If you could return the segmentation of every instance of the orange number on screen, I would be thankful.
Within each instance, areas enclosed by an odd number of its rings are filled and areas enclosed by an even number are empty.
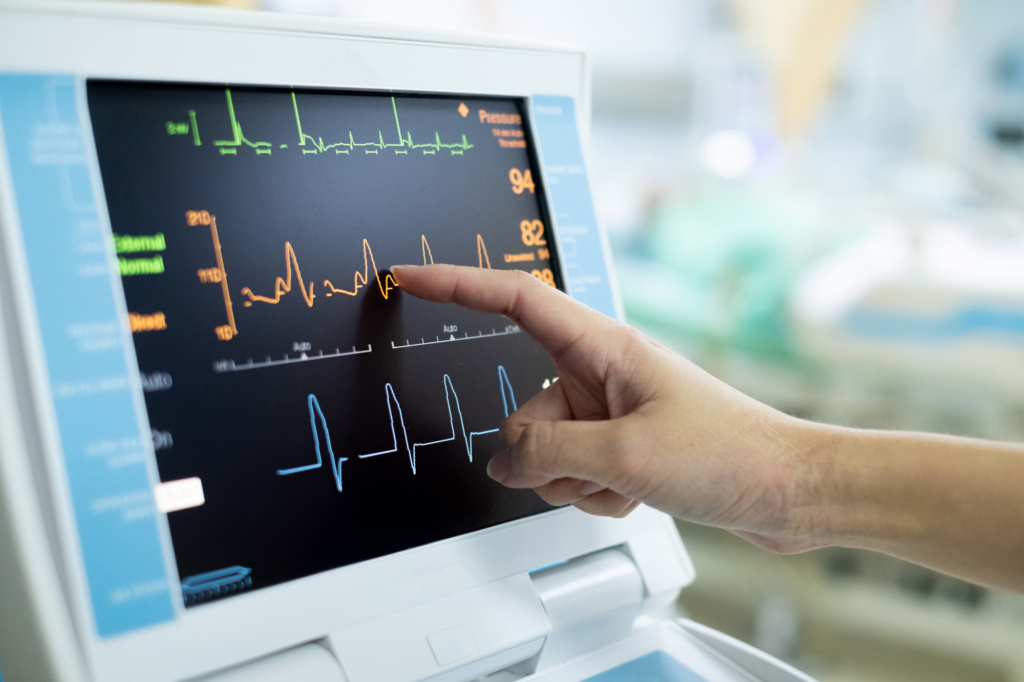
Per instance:
[[[555,286],[554,276],[552,270],[546,268],[542,270],[532,270],[530,274],[553,287]]]
[[[535,185],[532,179],[532,174],[530,169],[525,169],[522,173],[519,169],[513,168],[509,171],[509,178],[512,185],[513,192],[517,194],[522,194],[524,190],[529,190],[530,194],[535,192]]]
[[[186,221],[189,226],[204,225],[210,225],[212,220],[209,212],[204,210],[200,211],[193,211],[186,211]]]
[[[523,243],[528,246],[546,246],[548,242],[543,238],[544,230],[543,223],[539,220],[523,220],[520,224],[521,234]]]
[[[210,268],[206,269],[201,269],[197,271],[198,277],[202,283],[218,283],[222,281],[223,277],[223,272],[218,268]]]

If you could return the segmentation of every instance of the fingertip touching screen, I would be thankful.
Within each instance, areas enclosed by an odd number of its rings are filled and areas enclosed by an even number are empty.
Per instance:
[[[504,318],[405,296],[388,270],[394,264],[449,263],[492,269],[523,269],[556,287],[560,284],[522,100],[512,99],[267,88],[220,87],[91,80],[85,90],[160,476],[155,502],[167,516],[185,606],[195,606],[549,510],[533,492],[508,490],[488,479],[485,464],[500,447],[498,428],[504,417],[557,378],[553,362],[529,337]]]

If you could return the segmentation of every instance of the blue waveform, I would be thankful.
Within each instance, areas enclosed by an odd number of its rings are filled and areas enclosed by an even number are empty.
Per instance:
[[[307,399],[308,406],[317,462],[314,464],[276,471],[278,475],[288,475],[320,468],[323,462],[315,416],[319,416],[322,427],[323,426],[326,445],[331,461],[331,468],[338,491],[342,492],[342,472],[341,465],[349,458],[335,458],[331,444],[329,431],[325,418],[315,395],[310,394]]]
[[[481,431],[467,431],[457,394],[449,376],[445,374],[443,378],[451,432],[450,437],[422,443],[410,443],[400,404],[391,383],[385,384],[385,394],[388,407],[393,444],[390,449],[359,455],[359,460],[399,452],[399,442],[395,416],[397,411],[397,422],[403,435],[402,443],[407,454],[413,474],[417,472],[417,448],[455,441],[460,433],[469,461],[473,461],[473,437],[497,433],[498,428]],[[317,463],[288,469],[276,470],[278,475],[288,475],[321,468],[323,463],[316,420],[318,416],[323,430],[332,473],[338,491],[342,493],[342,465],[348,458],[334,456],[328,427],[315,395],[310,394],[307,400]],[[509,404],[512,412],[517,409],[514,392],[503,366],[497,366],[505,418],[510,414]],[[459,420],[459,432],[455,427],[456,413]]]

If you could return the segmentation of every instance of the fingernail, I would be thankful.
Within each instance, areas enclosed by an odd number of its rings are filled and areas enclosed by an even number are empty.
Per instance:
[[[499,483],[503,483],[508,477],[510,472],[509,453],[507,449],[505,449],[496,454],[489,462],[487,468],[487,475]]]
[[[421,266],[409,265],[395,265],[390,268],[391,272],[395,277],[399,284],[401,279],[401,272],[406,270],[415,268]]]
[[[605,486],[595,482],[589,481],[585,481],[582,485],[580,491],[583,496],[587,496],[595,493],[605,489]]]

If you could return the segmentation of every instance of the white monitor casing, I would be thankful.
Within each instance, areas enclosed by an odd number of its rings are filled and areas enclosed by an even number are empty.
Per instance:
[[[0,336],[0,660],[8,682],[20,679],[170,682],[201,677],[268,657],[266,678],[248,667],[223,679],[276,679],[271,670],[324,670],[322,679],[375,680],[469,680],[506,668],[513,677],[546,669],[632,632],[637,617],[670,603],[695,574],[671,519],[644,506],[625,519],[598,518],[565,508],[190,609],[179,604],[173,621],[103,638],[94,624],[45,361],[11,177],[0,135],[0,307],[4,331]],[[84,81],[89,78],[196,83],[403,91],[531,98],[537,94],[573,97],[582,148],[588,147],[590,99],[589,57],[585,49],[503,38],[259,13],[149,5],[0,3],[0,72],[73,74],[81,84],[79,107],[85,112]],[[605,591],[577,603],[565,598],[568,581],[589,567],[601,574]],[[173,551],[164,519],[165,553],[173,569]],[[91,166],[100,208],[103,204],[94,157]],[[703,634],[720,648],[734,646],[721,636]],[[530,575],[537,568],[568,561],[567,567]],[[579,633],[555,645],[559,628]],[[606,240],[603,267],[613,277]]]

